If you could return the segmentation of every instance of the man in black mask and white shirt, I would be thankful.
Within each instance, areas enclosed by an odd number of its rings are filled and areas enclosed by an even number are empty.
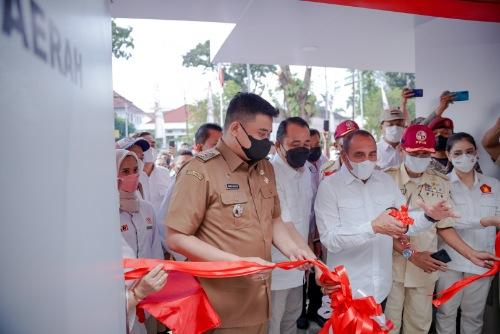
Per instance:
[[[281,208],[282,219],[296,237],[301,238],[304,244],[307,242],[313,197],[312,180],[310,169],[304,166],[310,154],[310,134],[308,125],[301,117],[290,117],[281,122],[278,128],[276,138],[276,153],[273,157],[271,162],[274,168],[277,190]],[[297,333],[296,322],[301,313],[304,278],[304,272],[296,270],[286,271],[278,269],[273,271],[271,285],[271,316],[269,330],[269,334],[280,334]],[[272,262],[288,261],[286,257],[276,247],[272,247]]]

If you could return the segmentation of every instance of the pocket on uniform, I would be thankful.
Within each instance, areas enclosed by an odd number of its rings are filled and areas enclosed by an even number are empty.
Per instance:
[[[487,196],[487,198],[482,198],[481,197],[480,204],[481,217],[491,216],[495,216],[496,212],[496,204],[494,200],[494,196],[490,195],[482,195],[485,197]]]
[[[248,217],[248,212],[249,208],[247,195],[243,193],[233,192],[227,192],[221,194],[221,201],[224,207],[224,211],[228,213],[223,220],[222,224],[224,228],[229,229],[239,229],[249,227],[252,223]]]

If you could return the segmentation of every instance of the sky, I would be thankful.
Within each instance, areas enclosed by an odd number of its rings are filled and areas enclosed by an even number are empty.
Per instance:
[[[129,26],[133,27],[132,35],[135,47],[132,51],[132,57],[127,60],[113,58],[113,89],[146,112],[152,112],[155,100],[159,101],[161,108],[168,110],[176,108],[186,103],[193,103],[206,97],[208,92],[208,81],[211,80],[214,93],[221,89],[216,76],[210,73],[205,73],[199,68],[187,68],[182,65],[182,56],[199,43],[208,40],[223,40],[230,30],[227,24],[206,22],[129,19],[115,19],[118,25],[124,27]],[[324,94],[326,87],[333,93],[334,86],[338,86],[336,103],[334,107],[345,108],[345,101],[351,93],[351,86],[344,86],[344,80],[347,75],[345,69],[333,68],[326,68],[328,85],[325,84],[325,68],[314,67],[312,73],[312,89],[320,100],[320,94]],[[277,78],[273,76],[264,81],[270,86],[265,89],[274,88],[277,84]],[[304,66],[292,66],[291,70],[302,78],[304,71]]]

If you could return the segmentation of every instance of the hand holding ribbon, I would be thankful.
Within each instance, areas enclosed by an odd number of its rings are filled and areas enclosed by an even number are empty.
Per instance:
[[[388,329],[383,329],[373,318],[382,315],[382,309],[371,296],[357,299],[353,299],[350,283],[345,268],[339,265],[332,273],[327,266],[318,260],[306,260],[285,262],[269,265],[259,264],[245,261],[223,262],[180,262],[150,259],[124,259],[123,264],[126,269],[134,269],[125,273],[125,279],[137,279],[143,276],[157,265],[161,264],[164,270],[178,272],[200,277],[211,278],[235,277],[248,275],[271,269],[278,268],[288,270],[300,267],[308,263],[312,264],[322,272],[322,279],[332,281],[338,284],[340,288],[330,294],[334,311],[331,318],[327,322],[320,333],[325,334],[332,328],[336,333],[369,334],[370,333],[383,334],[388,332],[393,324],[389,321],[386,325]],[[194,328],[192,323],[188,331],[185,327],[186,321],[177,321],[173,324],[171,320],[172,313],[166,313],[159,308],[158,303],[165,297],[158,296],[145,299],[139,304],[139,308],[146,310],[170,328],[183,333],[201,333],[220,324],[214,311],[204,303],[200,303],[202,312],[211,313],[211,318]],[[201,309],[193,306],[188,309],[194,314]],[[162,293],[168,293],[169,286],[168,281]]]
[[[434,298],[433,303],[435,307],[439,307],[448,301],[457,293],[463,288],[480,279],[493,276],[500,271],[500,261],[495,261],[491,269],[484,273],[479,275],[471,276],[456,282],[452,285],[446,289],[441,291],[435,295],[440,297],[435,299]],[[496,257],[500,257],[500,232],[498,232],[496,236],[495,249],[495,253]]]
[[[408,206],[405,205],[401,205],[400,210],[393,208],[390,210],[389,215],[395,218],[400,221],[403,225],[408,226],[414,224],[414,219],[409,216],[408,211]]]

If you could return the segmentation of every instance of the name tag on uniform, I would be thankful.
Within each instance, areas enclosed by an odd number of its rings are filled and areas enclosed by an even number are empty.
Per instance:
[[[154,227],[152,226],[147,226],[147,229],[150,230]]]
[[[239,188],[239,184],[226,184],[226,189],[229,190],[238,190]]]

